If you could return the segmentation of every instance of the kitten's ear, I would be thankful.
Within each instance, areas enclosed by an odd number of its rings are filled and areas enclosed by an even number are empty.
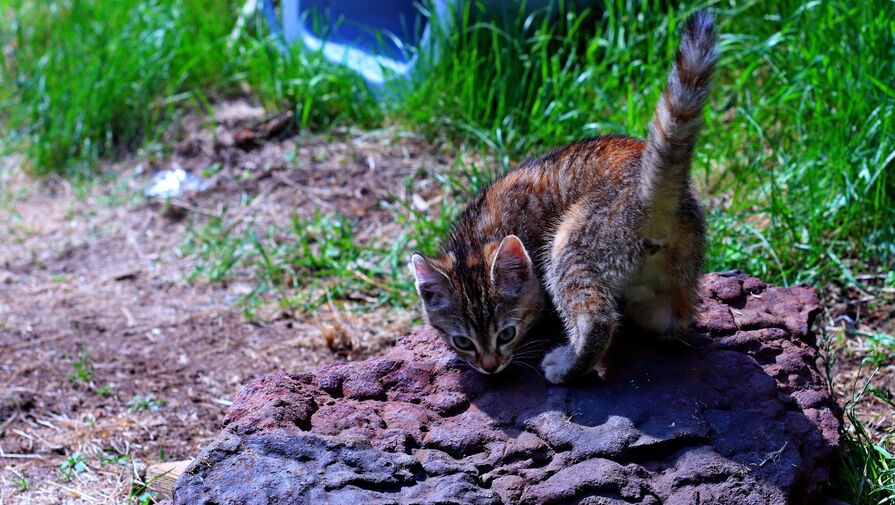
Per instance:
[[[531,260],[520,239],[514,235],[508,235],[500,243],[492,261],[490,277],[492,281],[504,295],[512,297],[518,296],[534,274]]]
[[[451,300],[451,287],[450,282],[446,274],[432,265],[429,260],[419,254],[412,254],[410,265],[415,277],[417,290],[427,310],[439,310],[444,308],[450,304]]]

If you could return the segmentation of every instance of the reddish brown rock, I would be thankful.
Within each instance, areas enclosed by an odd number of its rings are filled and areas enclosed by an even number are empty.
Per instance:
[[[816,293],[808,287],[777,288],[736,272],[705,275],[701,313],[683,342],[666,343],[632,331],[619,334],[607,360],[606,373],[571,387],[556,387],[526,368],[487,378],[461,365],[429,329],[402,339],[387,356],[362,362],[328,365],[314,373],[269,375],[251,383],[237,397],[224,421],[224,430],[181,477],[175,488],[175,504],[572,504],[806,503],[820,493],[837,452],[841,410],[829,395],[818,366],[812,324],[819,309]]]

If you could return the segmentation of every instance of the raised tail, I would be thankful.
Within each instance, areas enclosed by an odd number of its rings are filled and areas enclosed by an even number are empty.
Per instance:
[[[713,16],[703,10],[689,18],[683,30],[677,58],[670,71],[666,88],[659,101],[651,123],[642,159],[643,167],[643,183],[641,196],[645,202],[652,202],[654,207],[661,201],[673,203],[689,181],[689,171],[696,138],[702,125],[702,113],[711,85],[712,75],[717,58],[716,40]],[[671,210],[654,208],[654,211]]]

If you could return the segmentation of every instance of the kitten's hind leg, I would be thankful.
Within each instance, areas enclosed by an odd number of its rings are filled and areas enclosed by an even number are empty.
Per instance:
[[[684,204],[676,217],[675,229],[669,233],[676,239],[666,242],[666,246],[656,253],[645,256],[642,267],[624,289],[625,306],[624,313],[638,326],[663,338],[676,339],[691,323],[695,307],[703,255],[704,233],[704,220],[692,197],[688,193],[684,198]]]
[[[569,343],[548,353],[542,361],[545,377],[552,383],[562,383],[589,372],[602,358],[615,331],[618,314],[615,298],[625,279],[634,266],[639,253],[634,228],[623,216],[607,215],[605,202],[599,205],[578,205],[566,213],[554,236],[545,278],[545,282],[565,326]]]
[[[649,298],[627,303],[623,312],[631,321],[639,327],[664,339],[672,339],[677,338],[685,326],[676,309],[676,298],[669,293],[657,293]]]

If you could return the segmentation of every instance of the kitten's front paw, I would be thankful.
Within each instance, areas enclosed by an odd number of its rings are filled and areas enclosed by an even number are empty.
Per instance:
[[[576,358],[574,350],[568,344],[557,348],[545,355],[541,365],[544,371],[546,379],[554,384],[560,384],[572,378],[570,372],[575,364]]]

